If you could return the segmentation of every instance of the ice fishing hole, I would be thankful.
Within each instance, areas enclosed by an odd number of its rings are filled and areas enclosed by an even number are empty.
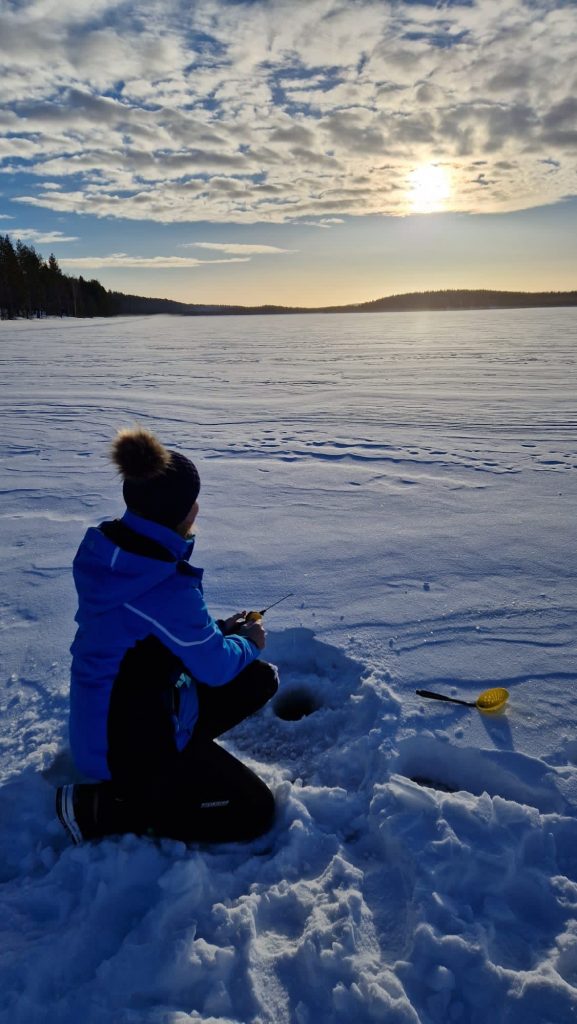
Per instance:
[[[275,714],[281,719],[287,721],[297,721],[308,716],[314,712],[321,706],[319,701],[310,693],[304,688],[296,688],[281,694],[275,700],[273,706]]]

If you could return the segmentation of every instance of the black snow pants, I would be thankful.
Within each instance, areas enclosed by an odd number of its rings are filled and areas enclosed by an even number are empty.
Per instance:
[[[276,693],[278,682],[276,670],[265,661],[254,661],[229,683],[214,687],[196,682],[199,704],[199,714],[191,739],[180,753],[174,742],[172,719],[178,694],[174,682],[183,666],[161,643],[151,637],[127,653],[113,691],[109,716],[109,763],[112,779],[108,790],[114,801],[114,830],[172,838],[187,842],[221,842],[249,840],[268,831],[274,816],[274,798],[265,783],[251,770],[217,743],[216,739],[265,705]]]
[[[197,684],[200,714],[193,735],[184,750],[177,756],[177,768],[166,776],[155,803],[151,825],[157,834],[187,841],[223,842],[252,839],[270,829],[274,815],[274,798],[265,783],[249,768],[218,744],[214,740],[263,706],[276,692],[278,684],[275,670],[265,662],[255,661],[230,683],[220,688]]]

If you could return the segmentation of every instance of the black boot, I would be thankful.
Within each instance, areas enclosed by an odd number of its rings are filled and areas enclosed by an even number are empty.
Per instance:
[[[107,836],[143,831],[137,827],[134,813],[128,802],[117,795],[111,782],[72,784],[59,787],[56,794],[56,809],[58,818],[70,837],[77,845],[84,840],[92,840]]]

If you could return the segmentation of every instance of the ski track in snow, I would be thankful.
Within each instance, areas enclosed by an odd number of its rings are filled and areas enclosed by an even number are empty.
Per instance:
[[[189,1024],[322,1024],[382,1021],[392,1024],[565,1024],[577,1020],[577,663],[575,658],[576,330],[572,310],[339,317],[167,318],[0,324],[0,453],[4,485],[0,500],[0,1021],[12,1024]],[[66,742],[68,668],[75,607],[69,564],[86,526],[121,512],[118,483],[105,455],[114,430],[136,418],[194,457],[202,473],[201,515],[195,560],[205,565],[207,599],[215,614],[264,603],[291,589],[298,596],[270,613],[267,656],[280,667],[282,686],[275,701],[222,740],[275,788],[279,812],[272,833],[250,844],[203,848],[130,837],[72,848],[54,817],[54,787],[75,777]],[[505,713],[492,716],[415,697],[417,686],[470,699],[494,684],[512,693]],[[279,716],[299,700],[312,712],[296,722]]]

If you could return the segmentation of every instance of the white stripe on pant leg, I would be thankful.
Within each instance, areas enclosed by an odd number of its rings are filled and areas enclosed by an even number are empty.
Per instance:
[[[63,814],[66,824],[69,829],[73,839],[76,844],[80,844],[83,838],[81,832],[74,816],[73,799],[74,784],[69,784],[64,787],[63,796],[63,804],[62,808]]]

